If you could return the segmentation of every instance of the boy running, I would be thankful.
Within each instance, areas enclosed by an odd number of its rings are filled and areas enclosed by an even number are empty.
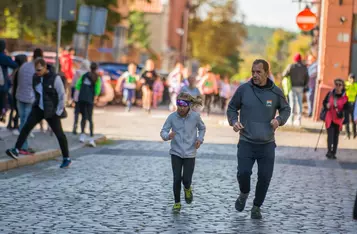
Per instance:
[[[175,202],[173,209],[174,212],[179,212],[181,208],[180,198],[181,188],[181,181],[183,182],[185,195],[185,200],[188,205],[193,201],[193,195],[191,186],[194,169],[197,150],[203,142],[206,129],[205,125],[202,120],[199,113],[191,110],[192,107],[198,105],[202,105],[201,100],[193,97],[187,93],[180,93],[177,98],[176,104],[177,106],[177,111],[170,114],[162,128],[160,135],[165,142],[171,140],[171,147],[170,151],[173,174],[173,187]]]

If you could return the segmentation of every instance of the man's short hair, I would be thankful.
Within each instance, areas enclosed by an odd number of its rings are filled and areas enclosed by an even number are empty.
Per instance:
[[[270,69],[269,63],[265,60],[263,59],[256,59],[253,63],[253,65],[262,64],[263,64],[263,68],[265,72],[269,73]]]
[[[41,65],[45,67],[46,65],[47,67],[47,64],[45,60],[41,57],[38,57],[40,58],[35,59],[34,63],[35,65],[36,66],[40,64]]]

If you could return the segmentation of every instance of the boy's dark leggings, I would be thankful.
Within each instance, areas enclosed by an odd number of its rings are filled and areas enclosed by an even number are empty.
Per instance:
[[[172,168],[173,172],[173,188],[175,200],[175,204],[180,202],[181,184],[181,182],[182,182],[185,188],[188,189],[190,188],[192,182],[192,178],[194,170],[195,162],[195,158],[182,158],[178,156],[174,155],[171,155]]]

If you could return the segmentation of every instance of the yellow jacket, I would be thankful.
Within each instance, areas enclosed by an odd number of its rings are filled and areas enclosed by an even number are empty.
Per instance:
[[[348,102],[353,102],[353,104],[356,100],[357,92],[357,82],[351,83],[348,81],[345,82],[346,94],[348,98]]]

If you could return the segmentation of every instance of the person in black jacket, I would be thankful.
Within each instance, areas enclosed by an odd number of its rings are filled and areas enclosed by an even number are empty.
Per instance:
[[[41,120],[45,119],[58,139],[63,157],[63,161],[60,168],[67,168],[71,163],[69,156],[68,144],[67,139],[63,131],[61,123],[61,118],[66,117],[65,104],[65,89],[61,77],[52,71],[48,69],[45,59],[39,58],[34,61],[35,67],[35,73],[33,79],[33,89],[35,93],[35,100],[30,114],[24,126],[21,131],[14,148],[6,150],[6,154],[14,159],[18,159],[19,150],[25,141],[31,131]]]
[[[6,114],[7,99],[9,88],[10,90],[10,80],[8,76],[8,68],[16,69],[18,67],[17,63],[12,60],[11,57],[8,56],[6,52],[6,43],[4,40],[0,40],[0,122],[6,122],[6,118],[5,120]]]
[[[285,70],[282,75],[284,77],[290,77],[292,87],[289,93],[289,104],[293,111],[288,121],[289,126],[294,124],[300,126],[301,124],[301,120],[303,108],[303,95],[308,86],[309,77],[308,72],[307,65],[303,64],[302,59],[300,54],[296,54],[294,57],[294,63],[289,65]]]
[[[77,83],[75,88],[78,93],[79,91],[78,101],[76,105],[79,105],[79,111],[82,116],[81,127],[82,132],[80,136],[80,141],[83,142],[85,141],[85,128],[86,122],[88,119],[90,126],[90,137],[89,144],[94,147],[96,146],[95,142],[93,138],[94,135],[93,130],[94,126],[93,121],[93,111],[94,105],[97,101],[101,91],[101,80],[97,72],[98,66],[96,63],[92,63],[90,67],[91,71],[86,73],[78,79]]]

